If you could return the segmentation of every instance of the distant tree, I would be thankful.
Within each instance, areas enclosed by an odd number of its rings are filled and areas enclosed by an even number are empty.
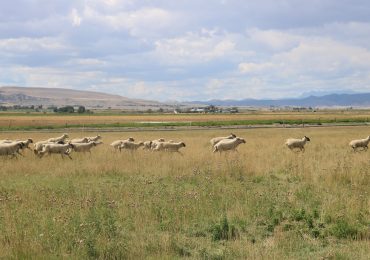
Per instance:
[[[62,113],[74,113],[74,107],[72,106],[64,106],[66,107],[61,107],[57,109],[57,112]]]
[[[85,107],[83,106],[79,106],[77,112],[80,113],[85,113],[86,111]]]

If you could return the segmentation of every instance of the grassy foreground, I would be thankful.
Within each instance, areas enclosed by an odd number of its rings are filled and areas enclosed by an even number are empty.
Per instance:
[[[239,152],[221,156],[212,154],[209,142],[211,137],[229,134],[221,131],[189,131],[144,133],[106,133],[103,140],[106,144],[93,150],[92,155],[72,154],[73,160],[65,159],[55,156],[38,159],[29,151],[19,160],[0,159],[0,258],[39,258],[168,259],[186,257],[200,259],[370,259],[370,219],[370,165],[368,152],[352,153],[347,144],[352,139],[369,135],[370,127],[339,128],[301,129],[258,129],[234,131],[237,135],[246,138],[248,143],[239,147]],[[184,155],[153,153],[143,151],[113,153],[108,145],[112,140],[133,136],[138,140],[148,140],[162,138],[185,141]],[[299,137],[304,135],[312,138],[304,154],[291,152],[284,147],[284,140],[289,137]],[[32,137],[37,140],[45,139],[51,135],[45,134],[0,134],[0,139]],[[74,133],[73,137],[91,135],[91,133]]]

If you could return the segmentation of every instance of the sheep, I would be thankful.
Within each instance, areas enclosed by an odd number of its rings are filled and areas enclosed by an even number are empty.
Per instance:
[[[78,152],[89,152],[91,155],[91,148],[92,148],[98,145],[102,144],[102,142],[98,142],[92,141],[94,142],[82,143],[73,143],[74,147],[73,146],[73,151]]]
[[[76,138],[71,140],[71,143],[88,143],[89,141],[88,137],[83,137],[85,138]]]
[[[0,144],[3,143],[10,143],[15,142],[13,140],[9,139],[2,139],[4,140],[0,140]]]
[[[186,146],[184,142],[159,142],[154,151],[161,151],[176,152],[182,154],[179,150],[181,148]]]
[[[228,151],[235,151],[237,152],[236,148],[237,148],[239,144],[246,143],[246,142],[243,138],[237,137],[236,138],[230,139],[223,139],[218,142],[214,145],[214,148],[213,153],[218,152],[221,154],[221,152]]]
[[[99,135],[96,136],[90,137],[85,137],[87,138],[89,142],[95,141],[95,142],[103,138]]]
[[[72,158],[70,155],[70,150],[73,150],[75,146],[75,145],[69,142],[70,143],[65,144],[49,143],[44,145],[42,151],[38,154],[40,158],[44,156],[44,154],[48,153],[48,155],[51,155],[53,153],[57,154],[61,154],[61,157],[64,158],[63,155],[67,155],[71,160]]]
[[[152,146],[152,141],[146,141],[145,140],[143,149],[146,150],[151,150]]]
[[[58,143],[60,141],[64,141],[69,137],[68,134],[64,133],[66,134],[63,134],[63,135],[59,137],[53,138],[48,139],[47,141],[51,143]]]
[[[18,151],[24,147],[24,144],[21,142],[12,142],[14,143],[10,143],[0,144],[0,155],[2,156],[6,156],[10,155],[13,157],[11,158],[16,157],[16,155],[17,153],[21,155]]]
[[[215,144],[216,144],[222,140],[227,139],[232,139],[236,138],[236,135],[232,133],[228,136],[224,137],[216,137],[211,139],[210,142],[212,146],[213,148]]]
[[[55,144],[54,142],[50,142],[47,140],[43,141],[41,141],[34,143],[34,148],[33,150],[35,155],[36,155],[40,152],[41,152],[44,146],[44,145],[49,144]],[[59,144],[65,144],[65,142],[63,141],[60,141],[55,143]]]
[[[363,148],[363,149],[365,152],[368,148],[368,144],[370,141],[370,136],[368,136],[368,137],[364,139],[352,140],[349,144],[349,146],[353,148],[353,151],[357,152],[357,148]]]
[[[126,141],[133,142],[134,142],[134,138],[130,137],[128,139],[124,140],[117,140],[111,143],[110,145],[116,150],[118,149],[121,153],[121,147],[122,143]]]
[[[139,142],[135,143],[130,141],[125,141],[121,143],[120,148],[121,149],[127,149],[133,151],[138,149],[139,147],[144,146],[144,142]]]
[[[310,138],[306,136],[305,136],[301,139],[295,139],[291,138],[286,140],[285,145],[291,150],[295,149],[293,148],[299,148],[301,152],[302,150],[304,153],[305,149],[304,147],[307,141],[310,141]]]
[[[154,150],[157,146],[159,143],[164,142],[165,142],[165,139],[163,138],[158,138],[160,139],[154,140],[151,142],[151,149]]]

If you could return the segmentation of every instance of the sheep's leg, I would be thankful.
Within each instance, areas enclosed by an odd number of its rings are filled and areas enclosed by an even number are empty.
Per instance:
[[[68,156],[71,161],[72,159],[72,158],[69,153],[65,154]]]

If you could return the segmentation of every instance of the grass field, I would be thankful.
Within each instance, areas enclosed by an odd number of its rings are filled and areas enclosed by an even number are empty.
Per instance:
[[[108,115],[103,113],[81,115],[79,114],[39,114],[11,113],[0,113],[0,130],[9,130],[50,129],[84,127],[96,127],[100,128],[111,127],[135,127],[158,126],[214,126],[237,125],[277,124],[299,124],[304,123],[308,124],[335,123],[365,123],[370,122],[370,111],[364,110],[347,110],[343,111],[337,110],[323,110],[316,112],[288,112],[254,111],[246,113],[228,114],[128,114],[112,114]]]
[[[369,152],[352,153],[348,145],[349,140],[369,135],[370,127],[337,127],[314,129],[265,129],[235,130],[236,135],[246,138],[247,144],[239,146],[239,153],[212,155],[209,140],[213,136],[227,135],[227,132],[213,130],[199,131],[106,133],[102,136],[105,144],[93,150],[92,155],[72,154],[73,160],[53,156],[39,159],[27,150],[24,158],[12,159],[0,158],[0,258],[49,258],[154,259],[175,259],[180,257],[211,259],[370,259],[370,175]],[[185,141],[184,155],[138,151],[132,154],[128,152],[113,153],[108,144],[115,139],[126,138],[133,135],[138,141],[162,138]],[[304,135],[311,137],[305,153],[293,153],[282,144],[287,137],[299,137]],[[0,134],[0,138],[33,138],[37,140],[47,139],[51,134],[19,133]],[[93,133],[74,133],[71,137],[84,136]]]

